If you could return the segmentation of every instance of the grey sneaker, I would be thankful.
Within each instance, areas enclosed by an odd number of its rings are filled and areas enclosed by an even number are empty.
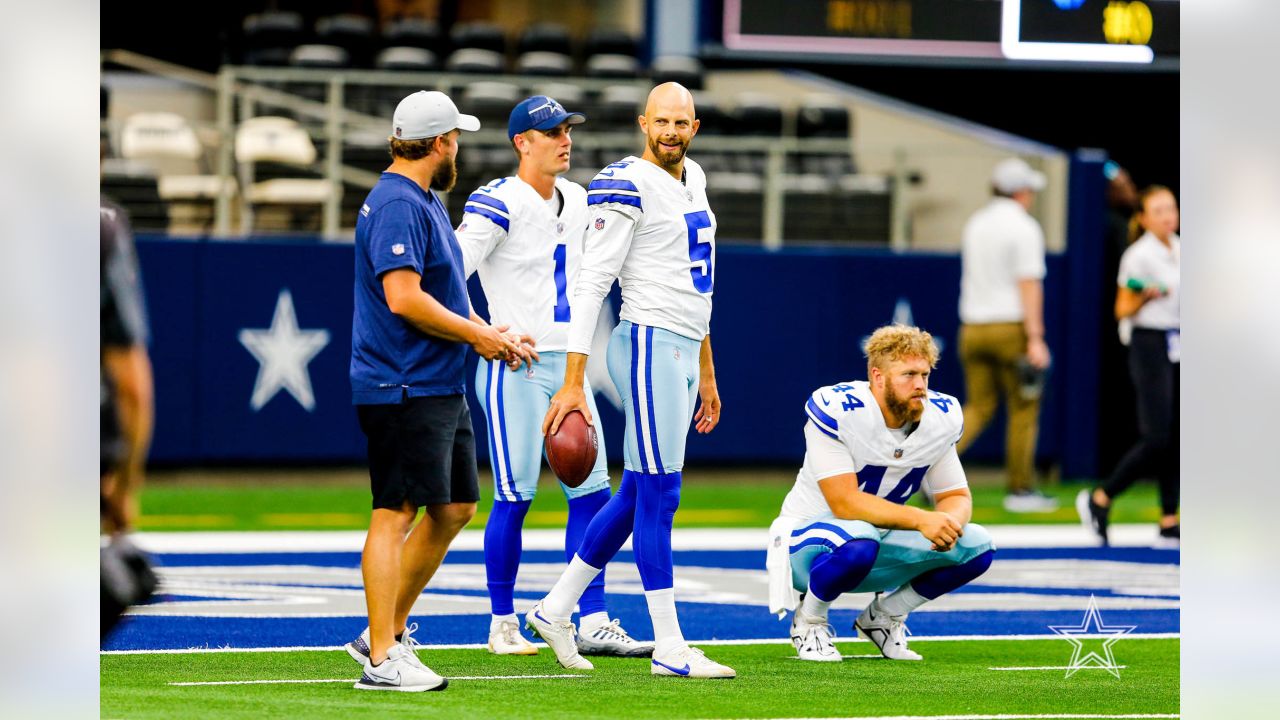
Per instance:
[[[378,665],[366,665],[361,678],[354,685],[354,689],[410,692],[438,691],[447,688],[448,681],[425,666],[416,657],[414,653],[402,644],[396,644],[389,649],[386,660]]]
[[[637,642],[621,627],[619,619],[612,619],[608,623],[588,632],[578,634],[577,647],[581,655],[629,657],[652,657],[653,644]]]

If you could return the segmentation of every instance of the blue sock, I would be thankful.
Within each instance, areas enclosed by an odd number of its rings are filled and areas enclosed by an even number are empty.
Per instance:
[[[631,534],[634,521],[636,498],[636,486],[635,473],[624,471],[621,483],[616,494],[611,497],[595,514],[586,529],[578,550],[578,555],[584,562],[592,567],[603,569],[613,558]]]
[[[854,539],[845,543],[834,552],[820,555],[813,563],[810,571],[809,590],[815,597],[824,602],[832,602],[839,596],[856,588],[867,576],[873,568],[879,549],[879,542],[868,539]]]
[[[638,482],[633,546],[637,565],[645,592],[673,588],[673,562],[671,544],[671,534],[674,514],[679,504],[682,476],[681,472],[660,474],[635,474]]]
[[[924,573],[911,581],[912,588],[922,597],[932,600],[946,593],[951,592],[979,577],[989,568],[993,560],[994,550],[989,550],[960,565],[938,568]]]
[[[580,548],[591,521],[610,499],[610,489],[608,487],[581,497],[568,499],[569,511],[565,534],[565,555],[567,563],[571,561]],[[605,592],[605,573],[602,565],[602,570],[586,588],[579,600],[580,612],[583,616],[606,611]]]
[[[522,526],[532,501],[511,502],[496,499],[485,527],[484,544],[484,555],[492,615],[509,615],[514,613],[513,596],[522,550]]]

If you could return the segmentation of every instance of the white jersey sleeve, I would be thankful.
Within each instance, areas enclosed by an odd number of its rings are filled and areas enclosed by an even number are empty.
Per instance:
[[[558,215],[532,186],[515,176],[495,180],[469,195],[457,233],[468,274],[474,267],[488,300],[491,321],[532,336],[539,351],[565,351],[574,310],[572,301],[574,285],[579,273],[586,213],[585,191],[579,186],[560,177],[553,185],[563,200]]]
[[[590,273],[597,269],[604,274],[615,274],[621,287],[623,303],[619,318],[641,325],[659,327],[699,342],[708,335],[715,266],[715,217],[706,200],[706,177],[697,163],[686,157],[681,180],[653,163],[633,156],[605,167],[587,187],[588,221],[588,257],[584,265]],[[609,212],[631,219],[629,244],[619,242],[609,234],[627,229],[625,222],[609,220]],[[604,233],[610,245],[599,257],[590,250],[597,233]],[[612,266],[621,255],[622,263],[614,273]]]
[[[602,304],[613,283],[618,276],[630,250],[636,224],[635,215],[611,202],[608,207],[595,210],[592,226],[588,228],[583,245],[582,266],[579,271],[574,291],[575,312],[569,327],[568,351],[589,355]]]
[[[940,494],[968,487],[966,475],[953,444],[940,461],[931,466],[926,473],[924,483],[927,495],[932,498]]]

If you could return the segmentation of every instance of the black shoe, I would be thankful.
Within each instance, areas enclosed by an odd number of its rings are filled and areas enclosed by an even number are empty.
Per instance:
[[[1083,489],[1077,494],[1076,503],[1076,509],[1083,525],[1090,530],[1099,538],[1101,545],[1105,547],[1109,545],[1108,530],[1109,507],[1098,505],[1093,499],[1093,491],[1088,489]]]
[[[1159,532],[1160,538],[1180,540],[1180,524],[1176,524],[1169,527],[1161,527]]]

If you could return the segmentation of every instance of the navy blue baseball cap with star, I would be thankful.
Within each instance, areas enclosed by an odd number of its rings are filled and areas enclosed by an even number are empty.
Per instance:
[[[570,113],[557,101],[545,95],[535,95],[524,100],[515,106],[509,117],[508,132],[509,139],[513,139],[515,135],[531,129],[547,131],[567,121],[572,125],[580,124],[587,119],[583,113]]]

